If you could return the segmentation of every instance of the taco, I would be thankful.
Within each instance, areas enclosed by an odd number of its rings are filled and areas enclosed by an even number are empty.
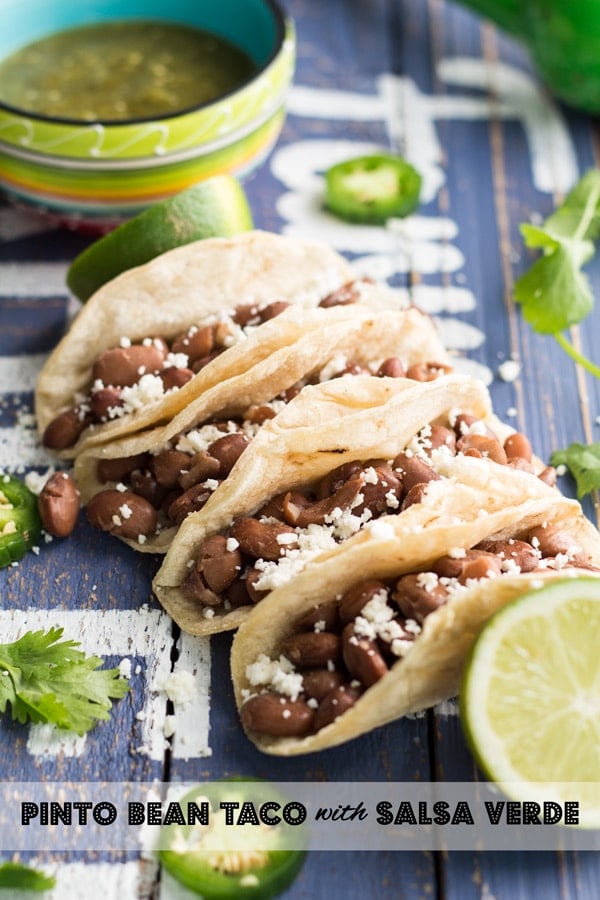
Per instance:
[[[306,308],[351,303],[361,297],[361,284],[348,284],[353,274],[346,260],[325,245],[252,231],[229,239],[206,239],[168,252],[141,266],[125,272],[99,289],[78,314],[68,332],[47,360],[38,381],[35,400],[37,420],[44,445],[66,459],[74,457],[83,449],[169,421],[199,394],[245,371],[250,379],[253,366],[298,337],[298,322],[277,319],[290,303]]]
[[[576,502],[551,494],[519,497],[514,485],[531,476],[496,466],[492,477],[482,476],[479,488],[455,482],[439,489],[439,481],[422,503],[397,516],[379,520],[310,566],[255,607],[234,638],[231,661],[235,697],[247,736],[264,752],[285,756],[306,753],[337,745],[409,713],[420,711],[457,694],[465,658],[479,631],[494,612],[524,592],[543,586],[549,578],[600,574],[600,537]],[[461,460],[474,471],[491,466],[487,460]],[[491,490],[505,502],[490,505]]]
[[[291,336],[292,325],[296,328],[295,339],[255,364],[250,374],[243,371],[199,394],[167,424],[81,452],[75,463],[75,475],[91,523],[124,539],[138,550],[165,553],[183,519],[204,506],[213,493],[220,494],[224,481],[238,472],[236,462],[268,423],[311,381],[323,387],[330,380],[361,373],[380,380],[393,376],[415,380],[432,379],[450,371],[446,354],[429,319],[414,308],[402,311],[373,311],[358,304],[324,309],[292,310],[257,331],[263,332],[284,322]],[[314,422],[311,407],[303,401],[300,407],[306,425]],[[262,447],[272,440],[267,434],[262,440]]]
[[[532,457],[525,437],[512,432],[492,415],[488,392],[481,382],[458,375],[446,375],[429,382],[355,376],[304,389],[276,418],[265,424],[220,489],[184,521],[152,585],[159,600],[185,632],[207,634],[237,627],[247,617],[252,606],[272,590],[286,582],[318,556],[334,551],[342,541],[393,512],[394,516],[419,503],[430,482],[447,484],[479,477],[474,457],[484,457],[492,480],[496,469],[503,470],[516,506],[520,497],[555,497],[556,491],[535,474],[553,475]],[[480,507],[489,512],[504,504],[505,497],[492,490]]]

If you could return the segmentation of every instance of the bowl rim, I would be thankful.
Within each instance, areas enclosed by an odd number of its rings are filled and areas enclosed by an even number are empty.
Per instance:
[[[124,119],[95,119],[91,120],[54,116],[28,111],[22,108],[0,101],[0,113],[5,112],[38,122],[53,125],[78,126],[98,126],[114,128],[139,125],[160,121],[167,121],[202,111],[216,105],[241,92],[261,77],[281,52],[287,36],[287,16],[277,0],[260,0],[272,12],[276,29],[274,48],[269,56],[261,66],[234,88],[209,101],[182,108],[174,112],[148,117],[139,117]],[[152,21],[167,22],[172,20],[152,18]]]

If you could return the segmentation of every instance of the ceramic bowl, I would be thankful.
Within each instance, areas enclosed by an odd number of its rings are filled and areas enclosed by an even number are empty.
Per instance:
[[[294,71],[294,26],[273,0],[76,0],[0,0],[0,59],[26,44],[62,29],[104,21],[139,17],[187,24],[219,34],[246,51],[257,65],[257,72],[239,88],[217,100],[186,111],[154,119],[104,123],[73,121],[24,112],[0,103],[0,187],[10,199],[32,207],[65,225],[103,231],[154,203],[214,174],[229,173],[243,178],[266,156],[282,128],[285,112],[285,96]]]

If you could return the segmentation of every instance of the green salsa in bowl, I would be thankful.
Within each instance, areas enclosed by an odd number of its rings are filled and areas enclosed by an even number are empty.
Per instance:
[[[11,199],[44,212],[64,224],[103,232],[154,203],[214,175],[228,172],[242,177],[263,159],[280,133],[285,113],[285,96],[294,70],[294,27],[273,0],[80,0],[75,4],[60,0],[50,5],[44,0],[0,0],[0,186]]]

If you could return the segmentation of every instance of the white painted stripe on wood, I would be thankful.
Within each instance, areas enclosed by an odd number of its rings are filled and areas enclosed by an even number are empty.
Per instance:
[[[28,262],[6,262],[0,263],[0,297],[19,297],[31,299],[44,298],[56,296],[67,296],[66,277],[69,262]]]
[[[175,666],[175,670],[189,672],[194,676],[196,692],[207,698],[207,702],[202,705],[195,701],[195,708],[193,714],[189,704],[181,706],[175,703],[176,727],[172,742],[174,758],[183,759],[194,758],[210,755],[210,749],[208,745],[209,724],[209,705],[208,700],[210,689],[210,639],[193,637],[184,633],[181,637],[179,646],[180,654]]]
[[[0,393],[15,393],[26,392],[34,390],[38,376],[47,358],[47,354],[21,354],[23,355],[0,356]]]
[[[35,213],[9,207],[0,208],[0,239],[5,240],[16,240],[21,238],[30,237],[38,234],[49,233],[56,229],[51,224]]]
[[[121,900],[133,900],[151,897],[149,892],[142,893],[140,889],[141,885],[140,864],[135,861],[124,863],[86,863],[82,862],[58,863],[55,874],[56,880],[56,887],[46,895],[51,900],[106,900],[106,898],[121,898]]]
[[[103,656],[146,657],[146,689],[140,729],[141,739],[136,751],[158,761],[163,759],[166,744],[163,731],[166,713],[166,695],[160,688],[171,670],[171,620],[163,612],[147,609],[134,610],[0,610],[0,631],[5,641],[15,640],[26,630],[46,629],[59,625],[64,628],[64,637],[78,640],[86,653],[93,653]],[[174,754],[188,757],[208,754],[210,651],[208,641],[191,642],[185,640],[180,659],[173,668],[192,672],[197,682],[189,703],[175,706],[175,729],[185,740]],[[56,755],[60,750],[67,755],[79,755],[85,746],[84,741],[70,740],[52,731],[30,728],[28,750],[36,755]]]

